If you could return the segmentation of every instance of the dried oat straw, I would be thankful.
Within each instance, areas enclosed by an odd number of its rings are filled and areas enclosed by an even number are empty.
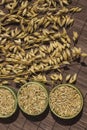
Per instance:
[[[75,87],[71,85],[67,84],[62,84],[56,87],[50,92],[49,99],[49,104],[52,111],[55,115],[59,117],[64,119],[68,119],[72,118],[76,116],[81,112],[83,105],[83,99],[82,95],[79,90]]]
[[[19,106],[22,110],[23,112],[29,115],[30,115],[34,116],[39,115],[43,113],[47,107],[48,103],[48,95],[47,90],[39,83],[35,82],[31,82],[29,83],[28,83],[24,85],[20,88],[18,92],[18,97],[17,95],[18,99],[18,102]]]

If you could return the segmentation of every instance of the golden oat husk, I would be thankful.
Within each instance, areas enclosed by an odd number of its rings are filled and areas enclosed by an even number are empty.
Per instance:
[[[71,78],[71,74],[68,74],[66,77],[66,81],[67,83],[70,79]]]
[[[81,53],[82,58],[83,57],[87,57],[87,53]]]
[[[77,73],[76,73],[72,76],[71,77],[69,81],[70,84],[71,82],[71,84],[75,82],[77,79]]]
[[[70,12],[74,13],[77,12],[75,13],[82,11],[82,8],[78,7],[74,7],[70,9]]]
[[[73,34],[73,40],[75,43],[78,39],[78,33],[74,31]]]

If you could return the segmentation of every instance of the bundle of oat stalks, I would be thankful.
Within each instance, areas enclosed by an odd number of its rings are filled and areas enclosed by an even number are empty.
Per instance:
[[[74,21],[73,17],[72,19],[72,14],[75,13],[82,11],[80,7],[72,7],[70,6],[71,2],[71,0],[36,0],[32,1],[26,0],[2,0],[0,3],[0,84],[8,84],[8,80],[12,78],[12,81],[16,83],[23,84],[27,82],[32,80],[39,81],[47,83],[52,82],[54,85],[56,81],[58,81],[62,82],[63,78],[61,71],[61,66],[66,66],[64,65],[70,64],[76,59],[82,56],[87,56],[87,54],[83,53],[82,54],[81,48],[77,48],[75,45],[78,39],[78,34],[75,30],[73,33],[73,37],[71,39],[68,33],[68,28],[69,28],[73,25]],[[76,80],[77,74],[75,74],[72,76],[70,75],[66,76],[66,81],[68,81],[72,83]],[[49,78],[46,76],[49,75]]]

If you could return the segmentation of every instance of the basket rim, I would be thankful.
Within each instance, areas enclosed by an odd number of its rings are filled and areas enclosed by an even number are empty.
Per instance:
[[[50,93],[49,96],[49,106],[53,114],[54,114],[58,117],[62,119],[71,119],[75,117],[82,111],[83,105],[83,96],[80,90],[80,89],[75,86],[71,84],[65,83],[67,84],[60,84],[53,88]],[[58,115],[51,107],[50,102],[50,97],[52,92],[59,87],[66,86],[67,85],[69,87],[71,87],[75,89],[75,91],[76,89],[79,94],[81,98],[81,106],[78,112],[75,114],[74,115],[65,117],[63,116]]]
[[[13,96],[15,101],[15,105],[14,110],[11,114],[4,116],[0,116],[0,118],[6,118],[10,117],[16,112],[17,108],[17,98],[15,92],[13,91],[13,87],[11,90],[11,87],[3,85],[0,85],[0,90],[1,88],[9,90],[9,93],[10,91]]]
[[[28,82],[21,86],[21,87],[18,91],[17,95],[17,99],[19,107],[25,114],[32,116],[38,116],[43,113],[46,109],[49,103],[48,92],[44,84],[39,83],[41,82],[31,81],[33,82]],[[43,110],[44,111],[42,111],[38,114],[30,114],[25,111],[20,105],[19,100],[18,102],[18,97],[21,90],[21,89],[27,85],[31,85],[29,84],[36,84],[43,88],[47,96],[46,104]]]

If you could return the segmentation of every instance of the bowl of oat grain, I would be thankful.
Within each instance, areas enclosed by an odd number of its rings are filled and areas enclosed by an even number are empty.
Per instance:
[[[17,101],[16,94],[13,89],[9,88],[11,87],[4,86],[0,86],[0,118],[6,118],[10,117],[16,112],[17,106]]]
[[[48,105],[48,92],[46,88],[41,83],[37,82],[30,82],[25,84],[19,89],[17,96],[18,102],[18,104],[19,106],[22,111],[26,114],[30,116],[37,116],[43,113],[46,109]]]
[[[81,110],[82,112],[83,104],[83,97],[79,89],[76,87],[70,84],[61,84],[57,86],[52,89],[49,95],[49,105],[51,110],[53,114],[62,119],[71,119],[75,117],[80,114]]]

